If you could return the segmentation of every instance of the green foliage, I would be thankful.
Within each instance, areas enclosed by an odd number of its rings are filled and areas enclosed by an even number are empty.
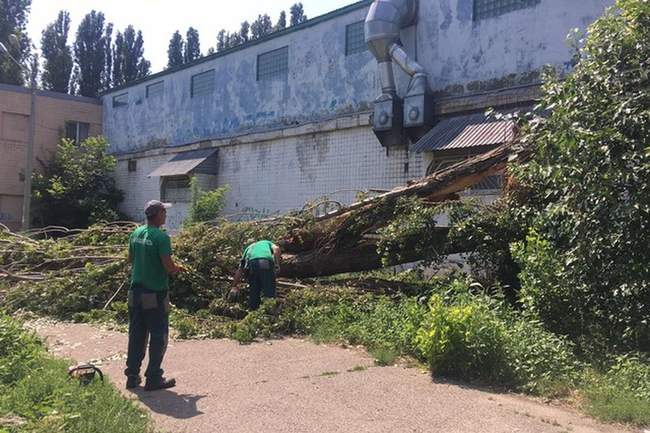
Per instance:
[[[587,411],[592,415],[607,421],[625,422],[640,425],[650,425],[650,363],[646,357],[639,355],[625,355],[617,358],[611,368],[603,374],[593,372],[589,375],[585,389]]]
[[[505,324],[490,308],[489,304],[472,300],[453,305],[446,305],[443,296],[433,295],[429,302],[429,312],[422,326],[417,332],[416,341],[420,354],[430,365],[434,373],[466,380],[480,380],[495,383],[511,380],[506,369],[505,336]]]
[[[30,52],[30,40],[26,32],[26,28],[31,5],[31,0],[2,0],[0,3],[0,40],[10,52],[11,56],[19,62],[24,64],[29,58]],[[23,85],[25,78],[21,68],[6,56],[3,53],[0,57],[0,83]],[[10,35],[15,35],[19,42],[16,44],[10,39]]]
[[[150,72],[150,62],[144,58],[144,43],[142,33],[139,29],[137,32],[131,24],[122,32],[117,32],[112,52],[112,86],[121,86],[127,83],[146,77]]]
[[[0,386],[13,384],[29,373],[39,359],[41,354],[38,340],[31,334],[24,332],[21,326],[4,314],[0,313]]]
[[[87,386],[80,386],[79,382],[68,379],[66,362],[49,358],[40,342],[6,315],[0,315],[0,416],[3,420],[12,419],[19,421],[14,425],[0,425],[0,430],[10,433],[17,432],[47,432],[60,431],[80,433],[118,432],[131,433],[153,432],[153,426],[142,410],[133,403],[123,397],[112,387],[97,380]]]
[[[103,13],[93,10],[83,18],[78,28],[74,45],[75,60],[78,66],[78,72],[75,85],[79,95],[97,98],[101,91],[110,87],[112,62],[111,48],[112,24],[107,24]]]
[[[203,191],[201,190],[196,177],[192,177],[191,182],[191,205],[188,218],[186,221],[187,224],[212,221],[218,218],[225,205],[225,196],[229,190],[229,186],[223,186],[217,189],[210,191]]]
[[[58,147],[54,161],[46,168],[43,174],[37,174],[34,178],[34,220],[41,226],[56,225],[71,228],[86,227],[100,221],[114,221],[120,218],[116,208],[123,198],[123,193],[117,189],[111,173],[116,164],[115,158],[106,152],[108,144],[102,137],[90,137],[78,146],[70,140],[62,140]]]
[[[44,89],[68,94],[70,81],[73,65],[72,51],[68,43],[68,36],[70,28],[70,16],[67,11],[61,10],[58,15],[57,20],[47,26],[42,35],[41,44],[41,49],[42,55],[45,61],[42,77],[42,84]]]
[[[523,272],[526,302],[554,331],[569,335],[575,340],[598,340],[617,350],[650,350],[650,327],[648,323],[650,291],[650,217],[650,113],[650,3],[642,0],[619,0],[616,6],[590,27],[588,37],[575,70],[563,81],[551,80],[545,87],[541,108],[551,112],[547,118],[534,120],[523,140],[535,147],[530,163],[515,170],[518,182],[529,194],[518,212],[529,219],[528,238],[514,249]]]
[[[168,51],[168,63],[167,67],[172,68],[177,67],[183,65],[184,61],[183,51],[184,45],[183,38],[178,29],[173,35],[169,42]]]
[[[184,63],[189,63],[201,57],[200,44],[199,35],[198,30],[190,26],[186,34],[186,41],[184,47]]]

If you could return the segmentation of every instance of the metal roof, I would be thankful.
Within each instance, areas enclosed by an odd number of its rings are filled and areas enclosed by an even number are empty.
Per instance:
[[[515,123],[509,120],[499,120],[486,116],[484,112],[443,119],[415,144],[413,148],[417,153],[443,150],[469,148],[501,144],[514,139]]]
[[[180,153],[176,155],[170,160],[149,174],[148,177],[153,177],[176,176],[186,175],[195,169],[218,151],[216,149],[202,149]]]

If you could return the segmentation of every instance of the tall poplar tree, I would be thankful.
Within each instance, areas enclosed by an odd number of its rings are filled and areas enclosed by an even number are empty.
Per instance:
[[[93,10],[84,17],[78,28],[74,45],[74,51],[79,73],[76,85],[80,95],[91,97],[98,97],[101,91],[110,86],[110,72],[111,64],[110,41],[112,30],[112,25],[106,25],[104,14]]]
[[[30,53],[30,40],[27,35],[26,28],[31,5],[31,0],[0,0],[0,40],[7,49],[13,58],[20,63],[24,64],[29,61]],[[25,77],[21,68],[5,55],[0,55],[0,83],[22,85],[27,77]],[[14,34],[15,38],[10,36]]]
[[[183,51],[184,47],[184,43],[183,38],[178,29],[173,35],[169,43],[167,54],[168,54],[168,62],[167,67],[172,68],[180,66],[184,63],[184,55]]]
[[[73,64],[72,51],[67,42],[70,28],[70,14],[63,10],[59,12],[57,20],[48,25],[42,33],[41,46],[41,50],[44,61],[44,67],[42,75],[42,86],[44,89],[64,93],[68,93]]]
[[[184,62],[187,63],[191,62],[201,57],[199,35],[198,31],[191,26],[186,33],[186,39],[184,55]]]

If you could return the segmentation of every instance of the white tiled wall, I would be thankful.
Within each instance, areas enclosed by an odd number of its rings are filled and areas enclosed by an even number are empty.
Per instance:
[[[379,143],[370,128],[361,127],[253,143],[239,144],[219,148],[218,185],[229,185],[230,189],[227,199],[225,214],[240,216],[244,218],[260,217],[303,207],[306,203],[326,196],[347,205],[353,201],[357,191],[371,189],[388,189],[405,184],[408,180],[423,177],[425,169],[421,155],[410,153],[404,149],[393,149],[388,152]],[[150,172],[170,159],[171,155],[139,158],[136,173],[128,173],[126,160],[119,162],[116,173],[118,185],[127,194],[121,209],[132,218],[138,218],[142,213],[142,206],[147,200],[160,198],[159,178],[146,178]],[[176,228],[188,210],[186,206],[177,206],[168,213],[168,227]]]

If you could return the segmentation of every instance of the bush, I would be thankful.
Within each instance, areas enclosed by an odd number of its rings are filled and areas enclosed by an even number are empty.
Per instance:
[[[186,221],[187,224],[212,221],[218,218],[225,205],[225,196],[229,189],[227,185],[211,191],[201,191],[196,177],[192,177],[191,182],[191,204],[188,218]]]
[[[107,154],[108,143],[102,137],[90,137],[78,146],[72,141],[63,139],[57,149],[54,160],[45,169],[43,174],[35,174],[33,188],[34,205],[33,216],[35,224],[42,226],[56,225],[71,228],[83,228],[101,221],[113,221],[121,219],[117,207],[123,199],[123,194],[115,185],[115,181],[111,174],[116,164],[116,158]]]
[[[645,356],[631,354],[617,357],[612,366],[604,375],[593,372],[588,376],[585,392],[587,398],[586,409],[592,415],[606,421],[626,422],[641,425],[650,425],[650,364]]]
[[[616,5],[590,27],[584,48],[574,71],[562,81],[549,77],[540,108],[551,115],[534,119],[522,140],[533,149],[531,160],[525,166],[512,168],[520,187],[529,193],[518,212],[529,217],[528,241],[516,248],[526,281],[524,285],[528,304],[553,331],[569,335],[576,341],[587,340],[602,342],[618,353],[630,350],[650,351],[650,325],[647,320],[650,315],[650,217],[650,96],[650,3],[645,0],[617,0]],[[534,260],[539,252],[543,265]]]
[[[507,370],[506,337],[505,325],[490,308],[488,304],[474,301],[464,302],[454,305],[446,305],[442,295],[433,295],[429,302],[429,311],[421,327],[417,332],[416,342],[420,355],[430,366],[433,373],[465,380],[480,380],[492,383],[498,383],[512,380]]]

